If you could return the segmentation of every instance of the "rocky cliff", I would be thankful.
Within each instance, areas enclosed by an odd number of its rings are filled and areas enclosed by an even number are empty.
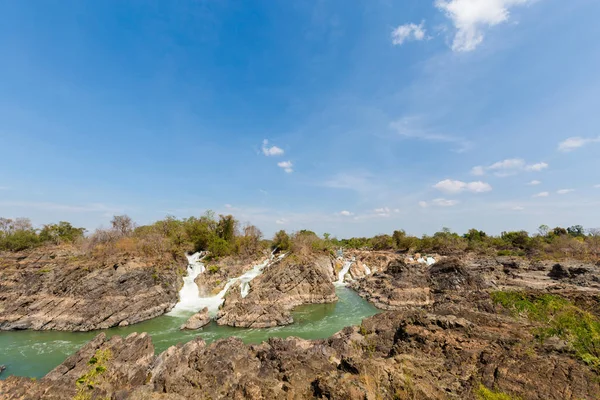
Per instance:
[[[278,261],[265,268],[262,274],[250,282],[250,291],[246,297],[242,297],[239,287],[233,287],[228,293],[217,317],[217,324],[241,327],[262,328],[288,324],[294,322],[289,311],[300,304],[330,303],[337,300],[333,283],[334,277],[332,259],[327,256],[318,256],[307,259],[299,260],[292,257]]]
[[[100,261],[87,256],[70,247],[45,247],[19,253],[0,253],[0,330],[11,330],[20,329],[86,331],[136,323],[164,314],[176,304],[182,280],[180,276],[184,271],[185,260],[160,262],[138,258],[121,257]]]

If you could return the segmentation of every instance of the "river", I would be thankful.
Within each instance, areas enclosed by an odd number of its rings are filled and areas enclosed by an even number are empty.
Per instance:
[[[207,343],[223,338],[234,336],[241,338],[245,343],[258,343],[272,337],[284,337],[294,336],[306,339],[315,339],[326,338],[347,326],[359,324],[364,318],[374,315],[379,311],[347,287],[337,286],[336,291],[339,298],[337,303],[327,304],[305,305],[296,308],[292,313],[295,323],[287,326],[263,329],[250,329],[219,326],[214,322],[198,331],[182,331],[178,329],[193,312],[165,315],[131,326],[113,328],[101,331],[83,332],[41,331],[8,331],[0,332],[0,365],[4,365],[8,368],[0,375],[0,379],[4,379],[10,375],[25,376],[38,378],[43,376],[75,352],[84,344],[101,332],[105,332],[109,337],[113,335],[127,335],[133,332],[146,332],[151,335],[156,352],[161,352],[173,345],[189,341],[198,336],[203,338]]]

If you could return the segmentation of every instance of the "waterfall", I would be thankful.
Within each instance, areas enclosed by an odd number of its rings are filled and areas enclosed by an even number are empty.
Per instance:
[[[224,298],[227,292],[233,284],[239,283],[242,297],[246,297],[250,290],[250,281],[260,275],[265,267],[270,264],[273,257],[268,258],[263,262],[252,267],[251,269],[240,276],[229,279],[225,286],[217,295],[209,297],[199,297],[198,288],[194,281],[197,276],[205,271],[204,265],[200,263],[199,256],[194,258],[195,262],[193,265],[191,259],[195,255],[188,257],[190,264],[188,267],[188,275],[184,279],[184,286],[179,294],[180,300],[168,315],[175,315],[192,311],[197,312],[206,306],[211,314],[216,314],[219,308],[224,301]],[[285,255],[284,253],[275,259],[280,261]]]
[[[338,273],[338,279],[335,283],[338,285],[345,285],[344,280],[345,276],[348,272],[353,262],[354,261],[346,261],[343,266],[342,270]]]
[[[198,287],[195,282],[196,277],[205,271],[205,266],[201,261],[202,253],[195,253],[191,255],[186,255],[188,261],[187,272],[187,276],[183,278],[184,284],[179,293],[179,297],[180,301],[178,302],[170,313],[186,312],[191,311],[199,311],[201,308],[198,303],[199,295]]]
[[[435,259],[431,257],[427,257],[426,262],[427,265],[429,266],[433,265],[436,261]]]

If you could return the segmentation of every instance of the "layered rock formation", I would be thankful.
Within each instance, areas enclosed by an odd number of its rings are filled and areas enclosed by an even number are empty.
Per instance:
[[[205,326],[210,323],[211,319],[208,308],[206,306],[204,309],[197,313],[191,316],[180,328],[182,330],[196,330],[201,328]]]
[[[21,329],[85,331],[132,324],[161,315],[170,310],[178,301],[178,290],[182,280],[178,273],[179,268],[183,271],[184,260],[166,263],[136,258],[126,258],[98,261],[84,255],[71,248],[38,248],[20,253],[4,253],[0,255],[0,330],[10,330]]]
[[[45,377],[37,381],[12,377],[0,382],[0,398],[72,399],[77,394],[91,398],[138,399],[185,399],[196,398],[229,399],[475,399],[481,385],[521,399],[596,399],[600,397],[600,383],[595,372],[565,349],[550,341],[543,343],[533,339],[531,323],[499,313],[486,293],[473,293],[465,296],[462,302],[435,305],[429,312],[414,310],[386,312],[367,319],[360,326],[346,328],[329,339],[312,341],[295,338],[273,339],[258,345],[246,345],[236,338],[224,339],[208,345],[199,338],[185,344],[172,347],[154,358],[151,340],[146,335],[133,334],[124,339],[115,337],[108,341],[101,334]],[[99,364],[103,367],[91,387],[82,386],[93,367]]]
[[[246,297],[242,297],[239,287],[232,287],[226,296],[225,301],[217,316],[217,323],[221,325],[227,325],[239,327],[262,328],[289,324],[294,322],[289,311],[299,305],[304,304],[327,303],[336,301],[335,288],[332,283],[334,279],[332,260],[327,256],[320,256],[304,260],[286,259],[280,260],[265,268],[261,274],[250,283],[250,291]]]

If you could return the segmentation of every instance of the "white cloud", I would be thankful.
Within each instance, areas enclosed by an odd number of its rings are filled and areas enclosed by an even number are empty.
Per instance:
[[[265,156],[280,156],[284,154],[284,150],[276,146],[273,146],[269,147],[268,145],[269,143],[267,139],[264,139],[262,147],[262,151]]]
[[[404,44],[404,42],[413,40],[418,41],[422,41],[425,37],[426,32],[424,28],[424,21],[418,25],[411,23],[401,25],[394,29],[391,35],[392,39],[392,43],[395,45],[400,45]]]
[[[471,173],[472,175],[479,176],[485,175],[485,168],[481,166],[477,166],[472,168]]]
[[[507,21],[510,17],[510,9],[515,6],[522,5],[533,2],[535,0],[436,0],[435,5],[440,11],[444,12],[451,21],[456,29],[452,45],[453,51],[460,52],[474,51],[482,42],[484,38],[484,30]]]
[[[339,213],[339,214],[343,216],[352,216],[353,214],[352,212],[345,210],[344,210]]]
[[[596,184],[595,186],[594,184],[594,188],[600,188],[600,184]]]
[[[283,170],[287,173],[292,173],[293,171],[293,163],[290,161],[282,161],[277,164],[279,168],[285,169]]]
[[[420,116],[407,116],[390,123],[390,128],[396,131],[399,136],[408,139],[414,139],[432,142],[451,143],[458,145],[458,147],[453,151],[460,152],[464,152],[470,149],[472,145],[470,142],[462,138],[436,132],[430,128],[426,127]]]
[[[376,215],[382,217],[389,217],[390,215],[391,210],[387,207],[383,207],[381,208],[377,208],[373,210]]]
[[[476,193],[488,192],[492,190],[492,186],[487,183],[479,181],[469,183],[456,180],[447,179],[437,183],[433,187],[443,192],[453,194],[459,193],[465,191]]]
[[[425,208],[429,207],[428,206],[428,203],[424,201],[419,201],[419,203],[418,203],[420,207]]]
[[[538,172],[549,167],[549,166],[547,163],[543,162],[535,164],[525,166],[525,170],[528,171],[534,171]]]
[[[288,221],[286,219],[282,218],[275,221],[275,223],[279,225],[283,225],[287,223]]]
[[[533,164],[528,164],[522,159],[506,159],[487,166],[477,166],[472,168],[471,174],[478,176],[484,175],[488,171],[492,171],[496,176],[501,177],[511,176],[523,171],[534,172],[538,172],[549,167],[549,163],[541,162]]]
[[[560,143],[557,150],[564,152],[570,152],[574,150],[584,146],[591,143],[595,143],[600,142],[600,136],[596,138],[593,138],[571,137]]]
[[[431,204],[435,206],[444,207],[450,207],[458,204],[460,202],[457,200],[450,200],[442,198],[438,198],[431,201]]]
[[[521,211],[525,210],[525,208],[521,206],[516,206],[512,207],[512,210],[517,211]]]
[[[225,206],[224,204],[225,208],[230,209],[234,207],[230,204],[225,204]]]
[[[557,193],[561,195],[567,194],[575,191],[573,190],[575,189],[560,189],[562,190],[558,190]]]
[[[547,192],[541,192],[534,195],[531,197],[547,197],[549,196],[549,192],[545,191]]]
[[[528,185],[533,186],[535,186],[541,184],[542,182],[538,180],[533,180],[529,182]]]

